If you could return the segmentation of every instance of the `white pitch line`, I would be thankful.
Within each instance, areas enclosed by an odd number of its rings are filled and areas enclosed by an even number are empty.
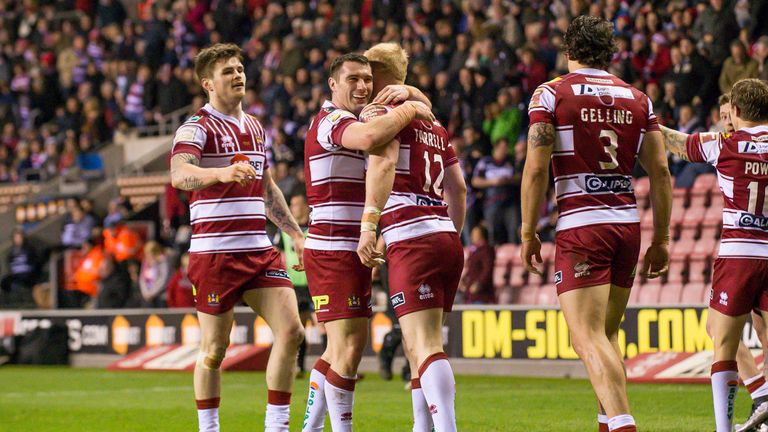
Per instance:
[[[52,397],[75,396],[81,395],[84,396],[89,396],[97,394],[109,394],[120,393],[124,394],[154,392],[158,393],[165,392],[192,391],[192,385],[187,386],[159,386],[135,388],[127,388],[108,390],[99,389],[89,390],[74,390],[52,391],[22,392],[4,392],[0,393],[0,398],[37,397]],[[227,390],[234,388],[254,388],[255,386],[243,384],[229,384],[225,386]]]

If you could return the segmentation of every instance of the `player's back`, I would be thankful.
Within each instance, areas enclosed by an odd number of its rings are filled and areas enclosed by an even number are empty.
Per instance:
[[[309,230],[305,247],[309,249],[356,251],[359,235],[359,222],[362,216],[365,199],[365,159],[362,153],[341,147],[341,136],[345,127],[358,120],[352,113],[335,107],[332,103],[326,102],[319,113],[314,118],[305,138],[305,173],[308,204],[311,210]]]
[[[448,215],[447,206],[443,199],[443,180],[446,168],[459,162],[449,141],[448,133],[440,123],[414,120],[398,134],[397,139],[400,143],[399,153],[392,192],[383,212],[380,224],[382,235],[388,245],[398,241],[410,239],[437,232],[456,232],[453,224]]]
[[[594,69],[581,69],[541,85],[533,95],[529,109],[532,124],[542,122],[553,124],[558,134],[552,156],[552,164],[559,215],[557,229],[561,230],[588,225],[614,223],[638,223],[639,218],[632,186],[631,175],[645,133],[659,128],[649,99],[646,95],[605,71]]]

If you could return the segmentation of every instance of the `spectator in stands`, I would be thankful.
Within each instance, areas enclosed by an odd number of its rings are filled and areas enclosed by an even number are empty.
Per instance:
[[[726,59],[723,65],[719,80],[720,93],[724,94],[729,93],[733,84],[742,79],[749,78],[755,78],[758,74],[758,65],[756,61],[748,56],[745,47],[741,41],[737,40],[733,40],[730,45],[730,50],[731,56]]]
[[[32,288],[37,281],[40,262],[37,252],[28,242],[21,228],[16,228],[13,233],[13,243],[7,258],[7,267],[10,273],[4,277],[0,283],[0,307],[13,308],[25,308],[35,305],[32,295]]]
[[[504,244],[517,230],[511,210],[511,201],[513,193],[513,183],[515,179],[514,163],[508,155],[509,146],[506,140],[500,140],[494,145],[492,155],[484,157],[478,162],[473,174],[471,183],[472,187],[484,191],[484,197],[482,209],[484,218],[488,224],[489,237],[492,245]]]
[[[469,249],[469,256],[466,261],[465,266],[465,273],[461,280],[459,290],[463,294],[465,303],[472,304],[482,304],[495,303],[495,292],[493,282],[493,269],[495,258],[495,250],[488,242],[488,231],[483,225],[479,225],[472,228],[471,233],[472,243]]]
[[[154,241],[150,241],[145,244],[142,264],[139,279],[140,290],[142,297],[142,307],[152,308],[165,307],[166,303],[166,289],[170,274],[171,269],[168,257],[160,244]]]
[[[69,214],[65,220],[63,230],[61,236],[61,243],[64,248],[81,248],[91,235],[91,231],[96,225],[96,221],[89,215],[85,213],[80,204],[75,200],[68,201]]]
[[[195,303],[192,284],[188,277],[187,271],[189,262],[189,254],[186,253],[181,256],[180,262],[180,266],[169,280],[167,290],[167,306],[170,308],[193,308]]]
[[[739,28],[731,2],[727,2],[731,7],[725,7],[724,0],[709,0],[709,6],[704,7],[697,17],[692,29],[692,35],[695,39],[710,45],[710,59],[714,65],[721,65],[727,56],[729,43],[738,36]]]
[[[520,134],[524,117],[524,112],[521,108],[520,90],[517,86],[512,88],[501,90],[498,95],[497,101],[488,105],[486,109],[486,117],[483,123],[483,131],[489,138],[492,143],[496,143],[499,139],[505,139],[508,143],[515,144]],[[512,148],[509,152],[513,153]]]
[[[67,288],[61,302],[61,307],[80,308],[92,305],[91,301],[98,293],[100,284],[102,277],[102,263],[104,259],[104,252],[101,245],[101,239],[98,237],[91,237],[84,241],[80,250],[80,256],[83,257],[73,276],[74,280],[72,284],[67,284]]]
[[[757,78],[762,79],[760,80],[768,81],[768,36],[761,36],[757,41],[754,46],[754,50],[753,54],[754,58],[758,65],[758,71]]]
[[[136,307],[138,304],[133,305],[129,303],[131,296],[132,281],[126,266],[119,263],[115,262],[114,257],[109,254],[104,254],[99,271],[101,277],[100,286],[97,297],[96,303],[96,307],[102,309],[111,309],[122,308],[132,306]]]
[[[104,245],[104,250],[112,255],[119,264],[129,260],[137,262],[141,259],[143,246],[142,241],[137,233],[125,225],[121,219],[113,223],[106,225],[103,231]]]
[[[104,166],[103,161],[98,152],[94,151],[93,147],[92,138],[88,135],[80,135],[79,144],[80,151],[76,157],[76,164],[84,178],[90,178],[94,179],[102,177],[104,173]]]

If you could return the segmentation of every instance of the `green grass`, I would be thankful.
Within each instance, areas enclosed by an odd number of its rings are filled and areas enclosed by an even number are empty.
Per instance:
[[[191,373],[111,372],[93,369],[74,369],[55,367],[27,367],[5,366],[0,369],[0,431],[16,432],[61,431],[196,431],[197,423],[193,398]],[[583,380],[474,376],[458,376],[457,381],[457,414],[459,431],[496,431],[596,431],[595,404],[588,382]],[[703,385],[636,385],[629,386],[631,404],[641,431],[714,431],[710,387]],[[356,431],[410,431],[411,421],[410,395],[399,380],[386,382],[370,373],[357,387],[354,421]],[[223,391],[220,415],[224,432],[262,430],[266,393],[263,373],[231,373],[223,373]],[[291,431],[300,431],[307,386],[305,379],[296,381],[291,416]],[[748,414],[750,402],[746,391],[740,389],[735,418],[742,421]]]

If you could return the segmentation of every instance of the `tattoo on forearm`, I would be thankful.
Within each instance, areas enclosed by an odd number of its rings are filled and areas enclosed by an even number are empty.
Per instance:
[[[180,153],[172,157],[170,165],[171,167],[171,177],[172,179],[180,175],[179,171],[183,166],[185,164],[189,164],[199,166],[200,162],[198,158],[191,154],[187,153]],[[188,175],[182,179],[177,186],[180,189],[189,191],[198,189],[202,187],[203,183],[202,179],[192,175]]]
[[[268,183],[265,187],[264,200],[269,219],[273,222],[282,230],[288,233],[292,232],[301,232],[300,227],[290,212],[286,201],[282,193],[276,185]]]
[[[686,142],[689,135],[663,126],[660,127],[664,138],[666,148],[672,153],[685,160],[689,160],[687,150]]]
[[[529,128],[528,142],[535,148],[544,147],[552,147],[555,143],[555,129],[553,125],[546,123],[536,123]]]

